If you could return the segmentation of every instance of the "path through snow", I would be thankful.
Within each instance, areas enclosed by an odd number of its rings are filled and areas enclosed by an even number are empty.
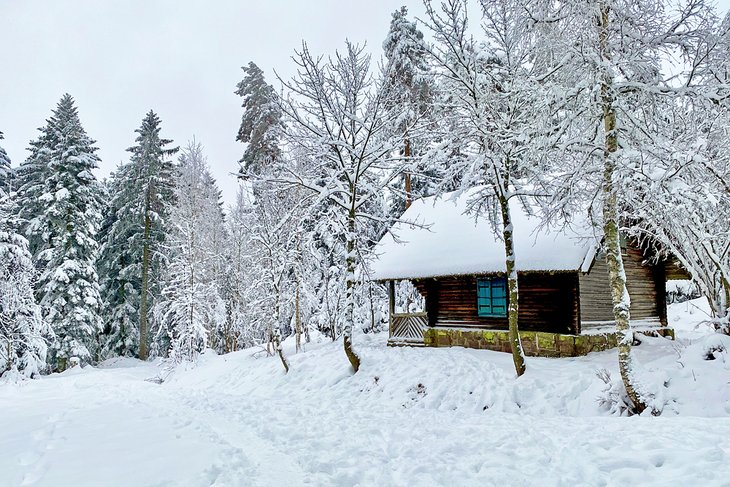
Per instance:
[[[0,385],[0,486],[185,486],[434,486],[537,485],[546,486],[679,485],[730,486],[730,362],[726,353],[713,361],[700,360],[697,343],[651,339],[636,349],[643,363],[669,370],[672,379],[667,393],[673,400],[664,417],[609,417],[595,402],[604,384],[594,374],[599,367],[614,370],[615,352],[603,352],[576,359],[530,359],[526,376],[515,381],[508,354],[458,349],[438,350],[386,348],[383,335],[357,338],[364,365],[358,375],[349,374],[340,344],[312,344],[306,353],[291,356],[292,372],[285,376],[277,359],[253,358],[250,350],[220,357],[208,356],[193,370],[179,370],[162,386],[143,380],[158,374],[157,365],[121,360],[24,383]]]

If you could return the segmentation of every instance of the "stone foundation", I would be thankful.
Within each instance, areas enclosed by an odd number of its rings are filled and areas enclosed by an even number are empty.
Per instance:
[[[526,356],[557,357],[568,357],[585,355],[591,352],[606,350],[617,346],[617,337],[615,332],[610,332],[598,334],[574,335],[568,335],[540,332],[521,331],[520,335],[523,348]],[[466,348],[485,349],[507,352],[511,352],[511,348],[506,330],[473,330],[453,328],[429,328],[424,331],[424,346],[441,347],[461,346]],[[662,336],[674,339],[674,329],[662,327],[651,330],[643,330],[639,332],[651,336]]]

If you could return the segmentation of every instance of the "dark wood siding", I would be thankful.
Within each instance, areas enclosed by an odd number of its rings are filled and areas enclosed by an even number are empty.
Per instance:
[[[580,303],[578,297],[578,276],[574,273],[564,273],[546,274],[531,273],[519,275],[519,326],[521,330],[572,334],[579,332],[578,321]],[[506,329],[508,325],[506,318],[495,318],[479,317],[477,311],[476,275],[458,277],[422,280],[415,281],[415,285],[425,297],[430,325]]]
[[[641,250],[630,245],[623,253],[623,257],[628,289],[631,301],[631,319],[658,319],[666,325],[665,284],[664,265],[652,265],[644,264],[645,258]],[[584,327],[591,322],[607,322],[613,320],[612,302],[606,263],[604,254],[600,253],[596,257],[595,261],[589,273],[580,275],[580,305],[581,321]]]
[[[681,265],[676,257],[671,256],[663,261],[664,270],[667,280],[689,280],[692,278],[690,273],[685,269]]]

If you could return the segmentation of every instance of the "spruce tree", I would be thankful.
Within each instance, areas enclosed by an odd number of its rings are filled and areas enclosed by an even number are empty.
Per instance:
[[[384,95],[389,106],[396,107],[400,115],[393,120],[392,129],[402,140],[401,153],[408,165],[418,154],[418,135],[425,118],[433,111],[431,105],[433,90],[429,76],[429,68],[427,60],[427,51],[422,32],[418,29],[416,24],[407,18],[407,9],[405,5],[393,13],[389,31],[383,43],[384,54],[387,62],[384,68]],[[414,194],[421,195],[426,192],[426,178],[412,178],[412,169],[403,173],[403,186],[401,190],[396,189],[397,193],[404,193],[405,198],[397,201],[395,205],[395,212],[398,216],[409,206]]]
[[[161,137],[161,121],[153,111],[149,111],[137,131],[136,145],[128,149],[131,154],[130,161],[120,166],[111,178],[110,187],[111,196],[110,211],[104,223],[103,248],[99,266],[104,274],[103,292],[105,307],[105,350],[107,354],[136,355],[145,360],[150,352],[150,322],[153,296],[158,294],[161,265],[161,245],[165,242],[167,210],[174,199],[174,166],[170,158],[178,149],[169,147],[172,141]]]
[[[246,75],[238,85],[235,93],[243,98],[243,104],[244,112],[236,140],[248,144],[240,162],[241,166],[240,174],[244,177],[251,175],[259,175],[266,166],[279,159],[280,155],[279,141],[281,137],[282,123],[282,113],[277,103],[277,96],[273,87],[266,83],[262,70],[254,63],[250,62],[247,67],[241,67]]]
[[[92,360],[101,323],[99,313],[100,299],[95,265],[98,249],[96,235],[101,217],[101,187],[92,172],[98,165],[97,149],[82,127],[73,98],[66,93],[61,99],[37,141],[32,144],[31,156],[25,167],[25,182],[19,195],[18,207],[27,213],[30,224],[25,229],[36,245],[34,256],[37,266],[41,271],[36,293],[46,320],[57,337],[50,350],[51,366],[63,371],[69,358],[76,357],[87,361]],[[38,193],[38,201],[28,201],[30,196]]]
[[[11,176],[10,159],[2,146],[0,146],[0,196],[2,192],[9,193],[9,180]],[[4,139],[3,133],[0,131],[0,140]]]
[[[135,199],[131,191],[134,187],[133,168],[130,163],[118,167],[107,182],[106,189],[109,195],[109,205],[105,213],[100,232],[101,251],[97,266],[100,276],[100,287],[104,311],[102,316],[104,324],[102,355],[106,357],[117,356],[137,356],[139,352],[139,315],[141,282],[142,226],[143,219],[141,211],[130,205]]]
[[[14,170],[14,190],[16,194],[12,213],[17,216],[19,228],[29,243],[29,250],[34,257],[48,242],[48,234],[47,222],[41,218],[44,213],[45,204],[42,198],[46,192],[45,184],[50,176],[50,170],[49,163],[52,143],[49,138],[48,126],[38,129],[41,133],[36,140],[30,142],[30,156]]]

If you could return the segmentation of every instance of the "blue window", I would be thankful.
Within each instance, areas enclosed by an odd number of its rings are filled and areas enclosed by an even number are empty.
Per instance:
[[[478,316],[483,317],[505,317],[507,314],[507,280],[503,277],[496,277],[492,278],[481,278],[477,279],[477,296]]]

